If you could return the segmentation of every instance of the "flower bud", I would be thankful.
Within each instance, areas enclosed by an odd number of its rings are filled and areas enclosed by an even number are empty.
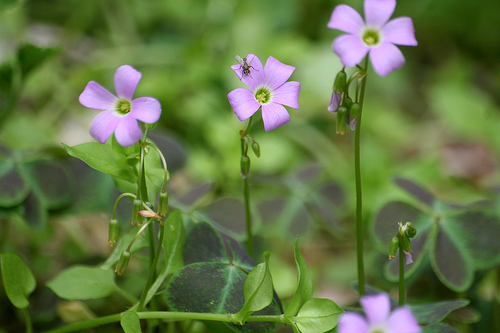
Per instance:
[[[411,243],[408,235],[406,233],[403,237],[403,250],[409,253],[412,252]]]
[[[248,156],[242,156],[240,161],[241,173],[242,178],[245,179],[247,176],[249,172],[250,168],[250,160]]]
[[[112,247],[116,244],[118,236],[119,227],[119,223],[117,219],[111,219],[109,224],[109,228],[108,241],[111,247]]]
[[[167,216],[166,215],[168,211],[168,207],[169,199],[167,191],[163,192],[164,191],[160,192],[159,197],[158,211],[160,215],[165,216]]]
[[[140,209],[142,206],[142,201],[139,199],[134,199],[133,204],[132,222],[132,226],[136,225],[134,224],[138,224],[140,225],[142,221],[142,216],[138,213]]]
[[[399,238],[396,236],[395,236],[391,239],[389,249],[389,260],[393,259],[399,247]]]
[[[343,135],[346,129],[347,109],[345,106],[342,106],[338,108],[337,117],[337,124],[336,133],[339,134]]]
[[[341,101],[341,94],[337,92],[334,90],[332,93],[332,95],[330,103],[327,109],[329,112],[333,113],[337,112],[338,109]]]
[[[405,265],[409,265],[409,264],[413,263],[412,257],[411,253],[407,252],[403,250],[404,256],[404,261]]]
[[[356,102],[352,104],[349,110],[349,116],[350,120],[349,125],[352,131],[353,130],[354,131],[360,115],[361,111],[361,107],[359,103]]]
[[[341,70],[336,76],[334,83],[333,90],[339,93],[339,94],[342,93],[345,89],[347,82],[347,76],[344,70]]]
[[[261,157],[260,156],[260,145],[255,141],[253,141],[252,145],[252,149],[257,158]]]
[[[128,250],[124,250],[121,255],[119,260],[116,266],[114,271],[117,275],[121,275],[124,274],[129,262],[131,255],[131,254]]]
[[[416,233],[417,233],[416,229],[410,226],[409,226],[407,230],[407,234],[409,238],[411,238],[415,237]]]

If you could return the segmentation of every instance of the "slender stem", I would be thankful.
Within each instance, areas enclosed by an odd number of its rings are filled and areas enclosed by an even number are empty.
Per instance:
[[[140,301],[138,307],[139,312],[143,309],[148,291],[154,280],[156,276],[156,269],[163,242],[165,228],[164,227],[164,222],[160,223],[160,233],[157,248],[153,262],[150,268],[150,272],[146,284],[142,293]]]
[[[138,300],[136,297],[125,290],[121,288],[117,287],[116,290],[116,292],[129,301],[130,303],[135,304],[139,301]]]
[[[253,248],[253,235],[251,215],[250,201],[250,197],[248,181],[248,173],[243,179],[243,190],[245,205],[246,228],[247,234],[247,252],[252,258],[254,253]],[[241,151],[242,157],[247,156],[248,148],[248,139],[247,135],[249,131],[253,119],[253,115],[249,120],[246,129],[240,133],[241,137]]]
[[[360,167],[360,141],[361,125],[363,105],[365,91],[367,78],[368,61],[368,57],[365,58],[365,75],[362,80],[359,105],[360,103],[360,111],[355,133],[355,168],[356,190],[356,230],[357,252],[358,285],[359,293],[362,297],[365,293],[364,261],[363,256],[363,235],[362,202],[361,172]]]
[[[492,301],[493,324],[494,332],[500,332],[500,277],[500,267],[495,270],[494,276],[495,280],[494,281],[494,290],[493,294]]]
[[[223,322],[234,322],[234,314],[216,314],[206,313],[184,312],[137,312],[138,317],[141,319],[159,319],[175,321],[184,320],[222,321]],[[63,333],[80,331],[102,325],[120,321],[121,314],[117,314],[68,325],[54,330],[49,331],[46,333]],[[286,319],[284,315],[252,315],[246,319],[246,322],[274,322],[287,323]]]
[[[168,176],[168,172],[167,163],[163,154],[160,149],[149,142],[146,142],[146,146],[147,145],[153,148],[158,154],[162,162],[162,163],[164,170],[165,175],[164,176],[164,181],[162,189],[165,193],[167,184]]]
[[[25,319],[26,323],[26,333],[32,333],[33,331],[31,316],[30,314],[29,307],[26,307],[24,310]]]
[[[399,244],[399,306],[403,306],[405,303],[405,293],[404,278],[405,280],[404,273],[404,268],[405,262],[404,262],[403,241],[403,237],[399,236],[400,239]]]
[[[131,193],[122,193],[115,201],[114,207],[113,210],[113,219],[117,218],[116,217],[116,214],[117,206],[119,202],[123,197],[127,196],[132,198],[135,199],[137,198],[136,195],[135,195]]]

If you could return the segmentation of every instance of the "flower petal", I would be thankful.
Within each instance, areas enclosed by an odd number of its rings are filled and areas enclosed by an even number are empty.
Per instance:
[[[131,100],[138,84],[141,78],[142,74],[129,65],[123,65],[117,69],[115,73],[114,80],[115,90],[118,96]]]
[[[266,132],[272,130],[289,122],[290,121],[290,117],[286,109],[281,105],[277,103],[269,103],[271,104],[262,105],[262,115],[264,126]]]
[[[416,319],[412,313],[409,309],[405,307],[401,307],[393,311],[387,323],[387,326],[391,333],[419,333],[422,331]]]
[[[366,23],[368,26],[383,27],[392,15],[395,9],[396,5],[396,0],[365,0],[364,4],[364,8]]]
[[[347,5],[342,4],[337,6],[336,6],[327,25],[328,28],[340,30],[358,36],[364,24],[363,20],[359,13],[351,7]]]
[[[369,328],[363,316],[357,313],[351,312],[347,312],[342,315],[339,321],[338,326],[338,333],[369,333]]]
[[[339,57],[344,66],[351,67],[359,64],[364,57],[368,53],[369,49],[362,41],[360,37],[353,35],[343,35],[336,38],[333,44],[333,50]]]
[[[405,265],[409,265],[409,264],[413,263],[412,257],[411,253],[407,252],[403,250],[404,254],[404,261]]]
[[[274,91],[273,98],[272,102],[282,104],[299,110],[299,105],[298,101],[301,84],[295,81],[286,82]]]
[[[93,120],[90,126],[90,134],[97,140],[101,143],[105,143],[109,137],[116,128],[121,119],[112,110],[108,110],[98,114]]]
[[[121,146],[126,147],[130,146],[134,144],[140,140],[142,136],[142,132],[136,119],[129,115],[121,118],[116,128],[115,133],[115,137],[117,141]]]
[[[383,43],[378,47],[370,49],[370,59],[376,73],[381,76],[387,76],[388,74],[404,65],[405,61],[404,57],[400,50],[394,45],[390,43]]]
[[[160,102],[156,99],[151,97],[141,97],[134,99],[131,103],[131,110],[129,115],[145,123],[154,123],[158,121],[160,117],[161,113],[161,106]]]
[[[369,324],[371,326],[385,323],[389,317],[390,311],[390,300],[387,294],[381,292],[380,294],[365,296],[360,299],[360,302],[365,312],[366,317]]]
[[[384,41],[392,43],[397,45],[416,46],[418,43],[415,37],[414,28],[413,23],[411,18],[407,17],[400,17],[390,21],[385,25],[383,29]]]
[[[113,94],[103,87],[94,81],[90,81],[85,88],[83,92],[79,95],[79,100],[82,105],[88,108],[96,109],[101,110],[105,110],[112,109],[117,98]]]
[[[243,69],[240,64],[232,65],[231,67],[241,81],[246,84],[253,90],[259,85],[262,84],[264,76],[264,70],[262,64],[260,60],[256,55],[252,54],[248,54],[245,58],[247,59],[247,63],[250,67],[249,70],[250,74],[246,75],[243,73]]]
[[[265,71],[265,82],[269,85],[271,89],[275,90],[287,81],[290,77],[295,69],[295,67],[284,64],[271,56],[266,60]]]
[[[260,105],[255,99],[252,92],[250,90],[242,88],[238,88],[228,93],[228,99],[231,106],[234,112],[240,121],[244,121],[255,113],[259,109]]]
[[[333,113],[337,112],[337,111],[339,107],[341,98],[341,94],[333,90],[330,103],[327,109],[328,109],[329,112]]]

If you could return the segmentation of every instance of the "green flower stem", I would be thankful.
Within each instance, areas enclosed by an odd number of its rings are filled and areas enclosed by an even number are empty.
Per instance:
[[[139,300],[136,297],[125,290],[119,287],[116,287],[116,292],[121,295],[121,296],[127,300],[132,304],[134,304],[138,303]]]
[[[364,259],[363,258],[363,230],[362,207],[362,189],[361,182],[360,159],[360,142],[361,124],[364,98],[367,78],[368,62],[368,57],[366,57],[364,69],[365,75],[362,80],[359,103],[360,105],[360,111],[355,133],[355,168],[356,190],[356,232],[357,254],[358,282],[359,295],[362,296],[365,294]]]
[[[29,307],[23,308],[25,317],[26,325],[26,333],[32,333],[33,331],[31,316],[30,314]]]
[[[113,210],[113,219],[116,219],[116,214],[117,206],[119,202],[123,197],[127,196],[132,198],[135,199],[137,198],[136,195],[135,195],[131,193],[122,193],[115,201],[115,202]]]
[[[495,285],[494,292],[492,300],[492,312],[494,317],[493,320],[493,324],[494,332],[500,332],[500,278],[500,268],[496,268],[494,276],[495,280]]]
[[[157,248],[153,262],[150,268],[150,272],[146,284],[142,293],[140,301],[138,306],[138,310],[141,311],[144,307],[148,293],[148,291],[150,288],[156,276],[156,269],[160,254],[162,245],[165,231],[164,224],[162,221],[160,224],[160,233]]]
[[[168,170],[166,161],[164,156],[160,149],[149,142],[146,142],[145,144],[153,148],[157,152],[161,159],[165,174],[164,177],[164,181],[162,189],[165,193],[167,184],[168,178]]]
[[[399,235],[398,234],[399,240],[399,306],[403,306],[405,303],[405,293],[404,278],[405,280],[404,273],[404,268],[405,262],[404,262],[403,241],[403,236]]]
[[[173,321],[186,320],[194,320],[213,321],[230,322],[235,323],[234,314],[216,314],[206,313],[184,312],[138,312],[137,314],[140,319],[160,319]],[[79,331],[95,327],[120,321],[121,314],[117,314],[68,325],[57,329],[46,332],[47,333],[63,333]],[[274,322],[287,323],[286,319],[284,315],[252,315],[246,319],[246,322]]]
[[[247,235],[247,252],[252,258],[254,253],[253,244],[253,235],[251,215],[250,201],[250,197],[248,181],[248,174],[243,180],[243,190],[245,206],[246,227]],[[247,156],[248,148],[248,141],[247,135],[251,125],[253,119],[253,115],[249,119],[247,126],[244,132],[241,133],[241,150],[242,156]]]
[[[145,224],[141,226],[141,227],[129,244],[127,251],[131,251],[131,248],[133,244],[137,239],[142,232],[151,224],[153,220],[151,219],[149,219]]]

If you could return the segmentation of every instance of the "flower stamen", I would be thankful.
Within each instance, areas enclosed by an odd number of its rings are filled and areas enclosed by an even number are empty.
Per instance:
[[[128,114],[131,110],[131,105],[130,101],[126,100],[119,100],[117,103],[116,108],[116,110],[120,115],[124,115]]]
[[[265,104],[270,103],[272,95],[271,91],[266,87],[260,87],[256,92],[254,96],[258,103],[259,102],[261,104]]]
[[[370,29],[367,29],[363,34],[362,38],[365,44],[369,46],[375,46],[379,44],[380,40],[380,36],[378,31]]]

